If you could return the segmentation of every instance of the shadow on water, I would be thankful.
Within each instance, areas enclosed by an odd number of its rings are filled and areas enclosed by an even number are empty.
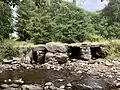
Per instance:
[[[88,75],[84,73],[80,74],[73,74],[68,70],[64,70],[56,71],[52,70],[38,69],[25,70],[19,69],[21,70],[9,71],[5,71],[1,74],[0,75],[0,84],[3,84],[4,80],[9,80],[7,79],[16,80],[20,78],[22,78],[25,82],[25,84],[39,84],[43,85],[47,82],[52,82],[56,85],[54,86],[60,87],[62,85],[66,85],[67,83],[71,83],[73,85],[72,90],[110,90],[111,86],[110,84],[106,82],[101,78],[98,76]],[[60,81],[57,79],[62,79],[65,81]]]
[[[4,80],[10,79],[12,80],[16,80],[20,78],[22,78],[25,82],[27,84],[32,84],[30,83],[35,84],[45,84],[45,83],[50,81],[52,82],[56,82],[57,79],[69,79],[67,80],[71,81],[70,78],[73,77],[71,73],[67,70],[54,71],[54,70],[39,69],[32,69],[30,70],[21,70],[9,71],[5,71],[1,74],[0,75],[0,84],[2,84]]]

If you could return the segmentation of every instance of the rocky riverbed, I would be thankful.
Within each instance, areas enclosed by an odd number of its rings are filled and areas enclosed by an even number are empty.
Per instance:
[[[21,58],[16,57],[18,58],[13,58],[13,59],[8,61],[3,60],[4,62],[0,64],[0,81],[1,87],[0,85],[1,90],[119,90],[120,86],[120,59],[110,60],[99,60],[101,59],[96,60],[92,60],[86,61],[75,59],[68,60],[67,62],[63,64],[59,64],[56,62],[49,62],[39,65],[41,64],[31,64],[27,63]]]

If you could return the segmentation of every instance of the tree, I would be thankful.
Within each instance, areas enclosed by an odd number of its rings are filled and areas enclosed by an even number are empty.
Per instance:
[[[58,41],[71,43],[74,42],[84,41],[85,39],[85,34],[88,27],[87,24],[91,22],[84,17],[88,17],[87,16],[83,10],[75,6],[74,4],[70,3],[63,2],[62,0],[57,1],[55,0],[49,0],[49,2],[47,1],[41,0],[41,3],[44,3],[44,5],[42,4],[40,4],[39,8],[36,7],[34,1],[29,2],[29,0],[26,0],[25,2],[24,0],[20,6],[20,10],[19,13],[20,15],[18,21],[19,21],[17,27],[18,25],[18,31],[20,38],[20,40],[31,40],[35,42],[36,43],[45,43],[51,41]]]
[[[120,35],[119,37],[120,33],[120,28],[119,30],[120,26],[120,0],[110,0],[107,6],[103,9],[101,14],[103,17],[104,18],[108,19],[107,20],[106,31],[107,33],[106,38],[108,39],[115,38],[120,39]]]
[[[115,22],[120,22],[120,0],[110,0],[108,4],[102,11],[102,15],[108,19],[109,26],[110,25],[111,25]]]
[[[2,1],[10,5],[11,6],[15,7],[15,5],[19,5],[21,1],[24,1],[22,0],[0,0],[1,1]],[[41,3],[40,4],[41,0],[35,0],[33,1],[37,4],[35,5],[38,6],[39,8],[39,6]],[[73,3],[76,4],[76,1],[78,0],[73,0]],[[105,0],[100,0],[102,2]],[[93,3],[94,3],[94,2],[93,1]]]
[[[1,1],[0,2],[0,39],[9,38],[9,33],[12,33],[12,30],[10,22],[10,14],[11,16],[10,8],[7,4]]]

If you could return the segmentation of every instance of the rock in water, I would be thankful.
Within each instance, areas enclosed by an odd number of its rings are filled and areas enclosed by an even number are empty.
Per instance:
[[[14,83],[17,84],[23,84],[24,82],[21,77],[19,80],[14,80]]]
[[[3,89],[5,89],[9,87],[10,86],[6,84],[2,84],[0,87]]]
[[[42,87],[41,87],[37,85],[22,85],[21,89],[24,90],[43,90]]]
[[[47,86],[52,86],[54,84],[52,82],[48,82],[44,85]]]

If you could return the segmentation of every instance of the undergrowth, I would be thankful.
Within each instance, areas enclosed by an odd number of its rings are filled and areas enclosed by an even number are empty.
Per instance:
[[[14,41],[10,40],[2,40],[4,41],[0,41],[0,60],[5,59],[11,59],[13,57],[18,55],[19,54],[19,50],[17,50],[17,49],[13,47],[14,43]]]

